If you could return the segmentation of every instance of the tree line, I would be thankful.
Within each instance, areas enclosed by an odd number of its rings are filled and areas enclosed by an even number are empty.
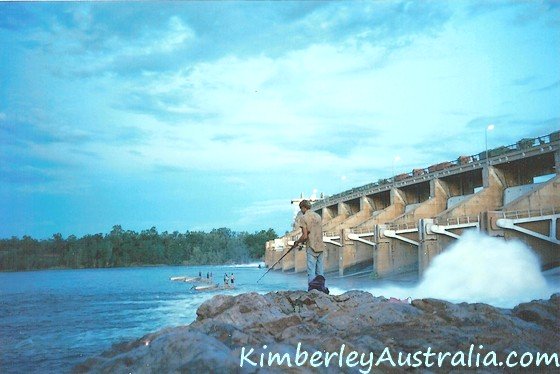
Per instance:
[[[65,240],[59,232],[48,239],[38,240],[28,236],[21,238],[0,239],[0,271],[16,271],[55,268],[99,268],[162,264],[173,265],[194,265],[240,263],[263,259],[266,241],[277,238],[274,229],[262,230],[252,234],[245,232],[235,232],[227,228],[214,229],[209,232],[198,231],[176,232],[171,233],[165,232],[159,233],[155,227],[139,232],[125,230],[119,225],[115,225],[109,234],[86,235],[80,238],[70,234]]]

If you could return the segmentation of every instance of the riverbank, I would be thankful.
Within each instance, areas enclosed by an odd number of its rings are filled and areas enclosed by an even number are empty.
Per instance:
[[[38,268],[14,270],[4,270],[0,269],[0,273],[12,273],[33,272],[40,271],[63,270],[84,270],[107,269],[118,269],[143,268],[174,267],[172,268],[180,267],[184,267],[189,269],[199,267],[219,266],[228,267],[257,267],[261,263],[261,268],[265,268],[264,261],[260,261],[255,258],[254,262],[246,263],[238,263],[228,262],[221,264],[207,263],[209,264],[194,264],[184,263],[179,265],[175,264],[140,264],[134,263],[124,266],[93,267],[75,267],[56,266],[45,268]]]
[[[435,299],[402,300],[373,296],[370,292],[352,291],[332,296],[315,291],[282,291],[263,294],[251,292],[238,295],[218,295],[203,303],[197,310],[197,319],[191,325],[165,329],[131,342],[116,345],[110,350],[75,367],[73,372],[179,372],[183,371],[236,372],[255,372],[262,368],[268,372],[280,372],[289,368],[296,372],[309,372],[314,366],[325,372],[356,371],[368,372],[377,366],[384,370],[397,371],[411,367],[474,368],[500,372],[509,365],[537,367],[537,354],[547,353],[551,359],[546,367],[540,361],[541,368],[557,369],[560,334],[558,311],[560,307],[560,294],[556,293],[547,300],[538,300],[520,304],[512,309],[499,308],[480,303],[452,303]]]

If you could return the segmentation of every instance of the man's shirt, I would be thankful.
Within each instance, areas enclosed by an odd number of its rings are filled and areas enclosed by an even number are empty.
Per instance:
[[[322,224],[320,215],[308,209],[305,214],[299,219],[299,223],[301,227],[305,227],[308,232],[308,239],[306,244],[312,248],[316,252],[323,252],[325,249],[325,245],[323,241]]]

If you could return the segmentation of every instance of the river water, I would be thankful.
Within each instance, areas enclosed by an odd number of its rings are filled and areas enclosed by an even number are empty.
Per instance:
[[[106,269],[58,270],[6,273],[0,273],[0,373],[32,373],[69,372],[73,366],[110,348],[112,344],[139,338],[148,333],[167,327],[189,324],[196,319],[196,310],[202,303],[218,293],[235,294],[255,291],[261,293],[283,290],[306,289],[306,276],[302,274],[288,274],[272,270],[257,284],[256,282],[265,271],[254,264],[245,266],[153,267]],[[439,256],[427,273],[427,278],[419,281],[409,276],[382,282],[371,278],[371,274],[355,277],[340,278],[333,274],[327,275],[327,285],[335,295],[353,289],[367,290],[376,296],[407,298],[436,297],[454,301],[486,302],[501,307],[511,307],[520,302],[549,297],[552,293],[560,291],[560,273],[558,269],[543,273],[528,249],[505,247],[500,255],[500,266],[496,266],[495,259],[483,257],[500,246],[490,242],[476,254],[482,240],[474,238],[475,247],[449,249],[449,255]],[[171,276],[197,276],[200,270],[204,275],[212,271],[215,281],[221,283],[225,272],[235,274],[236,286],[234,290],[201,293],[191,289],[190,283],[170,281]],[[507,261],[507,255],[513,256],[513,260]]]
[[[235,294],[254,291],[264,293],[272,291],[304,289],[307,280],[303,274],[289,275],[274,271],[269,272],[257,285],[256,281],[266,272],[255,265],[249,266],[152,267],[105,269],[57,270],[5,273],[0,273],[0,373],[23,373],[68,372],[76,364],[109,348],[112,344],[139,338],[148,333],[167,327],[189,324],[196,319],[196,309],[205,301],[218,293]],[[198,292],[191,289],[192,285],[188,283],[169,281],[171,276],[197,276],[200,270],[204,275],[212,271],[216,282],[223,282],[224,273],[234,273],[236,289],[216,292]],[[352,280],[334,279],[330,284],[333,292],[341,293],[345,290],[332,285],[337,284],[346,289],[356,288],[369,282],[367,278],[356,278]]]

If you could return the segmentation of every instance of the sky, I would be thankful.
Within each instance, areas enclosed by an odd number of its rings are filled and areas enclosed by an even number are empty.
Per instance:
[[[290,200],[315,194],[331,195],[401,173],[485,151],[486,140],[489,148],[512,144],[521,139],[549,134],[560,128],[560,1],[467,1],[235,2],[0,2],[0,238],[29,235],[35,238],[108,233],[115,224],[138,232],[155,226],[161,232],[208,230],[221,227],[250,232],[272,228],[280,235],[291,229],[294,208]]]

